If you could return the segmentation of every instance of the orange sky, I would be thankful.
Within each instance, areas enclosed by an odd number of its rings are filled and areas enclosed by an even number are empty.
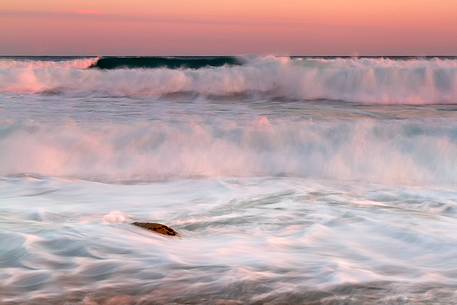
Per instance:
[[[31,0],[0,1],[0,54],[45,55],[81,55],[85,54],[104,55],[189,55],[265,53],[306,55],[457,55],[457,0],[237,0]]]

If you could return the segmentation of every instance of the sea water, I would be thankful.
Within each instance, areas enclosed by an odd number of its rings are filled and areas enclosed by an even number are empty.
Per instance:
[[[457,304],[457,58],[296,58],[268,56],[229,58],[0,58],[0,304],[411,304]],[[135,221],[164,223],[180,233],[178,238],[161,236],[131,225]]]

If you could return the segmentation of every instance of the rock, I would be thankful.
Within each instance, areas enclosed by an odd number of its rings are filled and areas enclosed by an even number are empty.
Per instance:
[[[170,236],[177,236],[178,234],[175,230],[162,224],[154,223],[146,223],[134,222],[133,225],[155,232],[159,234]]]

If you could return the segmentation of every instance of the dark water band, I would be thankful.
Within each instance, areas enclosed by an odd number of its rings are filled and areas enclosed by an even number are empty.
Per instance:
[[[240,59],[235,57],[101,57],[97,62],[90,66],[90,68],[107,69],[112,69],[127,68],[131,69],[136,68],[164,68],[175,69],[184,68],[197,69],[207,67],[218,67],[226,65],[241,65],[242,63]]]

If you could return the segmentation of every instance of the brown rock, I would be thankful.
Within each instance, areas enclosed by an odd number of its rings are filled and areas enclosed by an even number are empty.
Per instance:
[[[155,232],[159,234],[170,236],[177,236],[178,234],[175,230],[162,224],[154,223],[146,223],[134,222],[133,225]]]

